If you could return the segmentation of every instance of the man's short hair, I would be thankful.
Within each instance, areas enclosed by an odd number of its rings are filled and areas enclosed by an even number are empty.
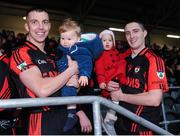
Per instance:
[[[28,16],[30,12],[34,11],[41,12],[46,12],[48,14],[47,10],[41,7],[33,7],[29,9],[26,13],[26,18]]]
[[[134,23],[140,24],[139,25],[142,29],[143,30],[147,30],[145,25],[142,21],[135,19],[130,21],[129,20],[126,24],[125,22],[124,28],[125,28],[127,24],[135,22]]]

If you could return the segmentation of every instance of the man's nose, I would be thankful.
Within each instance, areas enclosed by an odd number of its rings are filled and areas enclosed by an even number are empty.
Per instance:
[[[39,23],[39,28],[41,28],[41,30],[44,26],[44,24],[43,23]]]
[[[130,38],[133,38],[134,36],[134,34],[132,33],[130,33]]]

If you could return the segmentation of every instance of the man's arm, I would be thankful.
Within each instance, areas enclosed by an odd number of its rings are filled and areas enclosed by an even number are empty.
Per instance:
[[[81,110],[76,113],[76,114],[79,118],[81,128],[81,132],[84,133],[90,133],[92,130],[92,125],[89,119],[85,113],[83,113],[85,112]]]
[[[113,91],[111,92],[111,96],[112,100],[117,101],[121,101],[132,104],[137,105],[149,106],[153,106],[155,107],[160,105],[162,99],[163,91],[160,89],[155,89],[151,90],[148,92],[146,92],[138,94],[128,94],[122,93],[122,90],[120,89],[117,91]]]
[[[46,97],[54,93],[67,83],[67,82],[73,75],[77,73],[78,69],[77,67],[77,63],[75,61],[69,60],[69,67],[63,72],[57,76],[55,77],[51,77],[43,78],[39,69],[37,66],[35,66],[31,68],[20,73],[20,79],[26,87],[33,91],[38,97]]]

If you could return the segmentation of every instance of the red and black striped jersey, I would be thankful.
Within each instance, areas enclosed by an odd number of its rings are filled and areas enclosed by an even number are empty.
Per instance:
[[[159,57],[153,53],[150,49],[146,48],[144,48],[136,57],[132,58],[131,55],[126,58],[126,83],[122,86],[122,90],[124,93],[131,94],[137,94],[150,91],[152,90],[155,91],[155,89],[162,89],[165,93],[168,89],[167,79],[166,77],[164,61]],[[159,122],[155,119],[158,119],[159,113],[159,107],[144,106],[138,105],[129,104],[124,102],[120,102],[120,105],[126,108],[139,116],[140,116],[156,124]],[[133,124],[132,121],[130,124],[131,128],[128,128],[135,132],[137,128],[138,128],[136,123]]]
[[[12,55],[10,59],[10,68],[12,72],[12,78],[13,78],[17,88],[19,94],[21,98],[34,98],[38,97],[34,94],[35,93],[25,86],[23,84],[19,78],[19,74],[23,71],[28,69],[34,66],[37,66],[39,69],[42,75],[42,77],[53,77],[59,74],[57,70],[54,62],[48,55],[43,52],[37,47],[31,43],[27,41],[25,44],[12,52]],[[56,93],[52,95],[54,97],[59,95],[60,94]]]
[[[0,58],[0,72],[1,70],[0,75],[0,98],[3,99],[9,99],[11,97],[11,93],[9,84],[8,79],[9,81],[9,58],[5,55],[1,55]],[[0,109],[1,112],[3,109]]]

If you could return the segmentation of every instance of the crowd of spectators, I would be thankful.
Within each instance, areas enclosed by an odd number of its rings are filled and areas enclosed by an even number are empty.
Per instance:
[[[180,50],[179,48],[175,46],[171,46],[171,48],[164,44],[163,47],[160,48],[160,46],[154,43],[152,46],[152,50],[154,50],[154,52],[163,58],[165,62],[166,66],[166,71],[168,79],[168,82],[170,87],[175,86],[179,86],[180,84],[180,78],[179,80],[180,74]]]

